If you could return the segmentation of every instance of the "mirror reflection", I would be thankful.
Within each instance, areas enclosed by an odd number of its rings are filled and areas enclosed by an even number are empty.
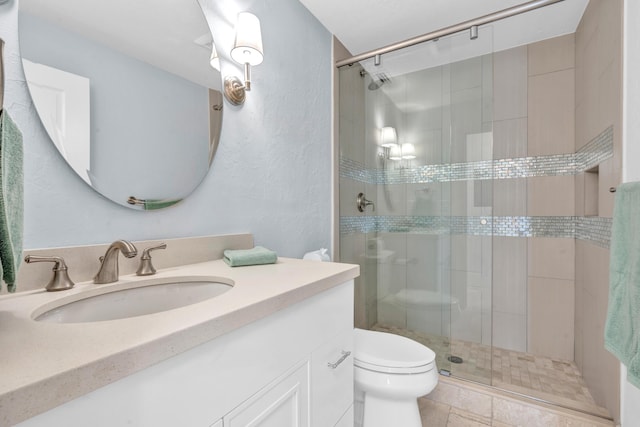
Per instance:
[[[211,67],[209,59],[213,44],[209,27],[196,0],[177,3],[170,0],[154,1],[127,1],[65,0],[61,2],[42,0],[21,0],[19,18],[21,52],[25,74],[34,103],[43,124],[56,148],[81,179],[101,194],[119,204],[139,209],[158,209],[173,205],[189,195],[205,177],[213,159],[219,138],[222,116],[221,77],[219,71]]]

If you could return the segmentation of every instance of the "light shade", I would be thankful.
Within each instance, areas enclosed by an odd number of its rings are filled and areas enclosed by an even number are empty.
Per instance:
[[[390,147],[389,155],[389,159],[392,160],[401,160],[402,158],[402,151],[400,145],[396,144],[395,144]]]
[[[216,50],[215,43],[212,43],[212,50],[210,58],[210,66],[220,72],[220,60]]]
[[[391,148],[397,144],[397,135],[395,127],[383,127],[381,130],[381,146],[387,148]]]
[[[233,60],[241,64],[249,64],[253,66],[260,64],[263,60],[263,49],[260,24],[259,19],[253,14],[246,12],[240,12],[238,16],[235,30],[236,34],[234,46],[231,51],[231,56]]]
[[[408,159],[406,160],[414,159],[416,158],[415,151],[415,147],[414,145],[410,143],[405,143],[407,144],[402,144],[401,149],[402,155],[402,159]]]

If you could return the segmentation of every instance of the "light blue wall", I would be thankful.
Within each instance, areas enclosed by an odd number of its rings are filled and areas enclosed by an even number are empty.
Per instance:
[[[17,19],[17,0],[0,6],[0,35],[6,42],[5,50],[7,82],[5,106],[23,131],[25,146],[25,248],[38,248],[110,242],[118,238],[137,239],[169,238],[242,232],[253,232],[257,244],[274,248],[280,255],[300,257],[305,251],[330,245],[331,186],[331,35],[297,0],[218,2],[210,6],[217,16],[209,21],[218,44],[225,39],[232,26],[232,18],[238,10],[249,10],[261,18],[265,53],[265,61],[253,70],[254,86],[244,107],[236,108],[226,105],[220,145],[210,173],[190,197],[175,207],[155,212],[140,212],[116,205],[96,193],[80,180],[63,161],[46,135],[31,104],[19,59]],[[239,72],[239,68],[224,64],[222,73]]]

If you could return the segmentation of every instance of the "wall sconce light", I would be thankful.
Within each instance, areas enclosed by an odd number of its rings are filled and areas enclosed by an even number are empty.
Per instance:
[[[403,144],[401,145],[397,144],[390,148],[389,157],[390,160],[411,160],[416,158],[415,151],[415,146],[412,144]]]
[[[397,145],[397,133],[395,127],[383,127],[381,130],[381,146],[385,148],[390,148]]]
[[[390,146],[389,154],[388,158],[391,160],[398,161],[402,159],[402,153],[401,146],[397,144],[396,144],[391,147]]]
[[[380,146],[382,149],[379,153],[379,157],[383,160],[401,161],[400,165],[395,168],[403,169],[410,166],[410,160],[416,159],[416,151],[413,143],[398,144],[397,130],[393,127],[384,127],[380,129]]]
[[[406,143],[401,145],[401,158],[404,160],[411,160],[416,158],[415,152],[415,148],[414,144],[408,143]]]
[[[402,169],[411,168],[411,160],[415,159],[416,157],[414,144],[408,143],[404,143],[406,144],[397,145],[395,149],[392,147],[392,153],[390,157],[391,161],[392,160],[400,161],[400,164],[395,168]]]
[[[244,65],[244,83],[238,78],[234,76],[226,76],[224,84],[224,93],[228,101],[235,105],[239,105],[243,104],[246,96],[246,92],[251,90],[250,66],[254,66],[263,62],[263,49],[260,25],[259,19],[253,14],[246,12],[239,13],[235,29],[236,33],[234,46],[231,52],[232,59],[238,63]]]
[[[380,147],[382,148],[379,154],[380,158],[384,160],[387,159],[391,159],[391,154],[395,147],[399,147],[397,141],[398,141],[396,129],[393,127],[387,126],[380,129]]]

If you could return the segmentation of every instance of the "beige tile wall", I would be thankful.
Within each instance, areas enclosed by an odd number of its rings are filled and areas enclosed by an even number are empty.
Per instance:
[[[574,192],[574,176],[544,176],[540,177],[527,178],[528,216],[573,216],[575,212]]]
[[[574,276],[574,239],[540,238],[512,238],[494,238],[493,342],[507,348],[564,359],[573,360],[574,307],[573,302]],[[494,159],[571,153],[575,153],[575,54],[575,35],[567,35],[494,54]],[[576,210],[574,176],[552,176],[506,180],[495,180],[493,188],[494,216],[574,216]],[[546,302],[545,291],[557,298],[557,307],[551,307]],[[557,326],[549,329],[549,324]]]
[[[574,338],[574,275],[575,241],[569,238],[551,238],[533,237],[529,239],[528,249],[528,325],[528,342],[527,349],[529,353],[565,360],[573,360],[574,356],[573,342]]]
[[[563,238],[529,237],[528,242],[527,305],[527,352],[565,360],[573,360],[574,320],[574,273],[575,243],[573,239]],[[570,34],[529,45],[527,58],[528,82],[528,156],[575,153],[575,36]],[[575,216],[575,180],[572,175],[527,178],[527,215],[532,216]]]
[[[575,92],[574,86],[575,78],[575,43],[574,34],[555,38],[532,44],[528,46],[528,119],[529,156],[570,153],[574,153],[575,112],[574,114]]]
[[[574,139],[575,125],[574,100],[575,96],[574,87],[574,68],[537,75],[530,75],[528,81],[529,88],[528,105],[528,122],[529,156],[574,153]]]
[[[529,237],[528,254],[528,273],[529,277],[549,278],[554,278],[566,280],[574,280],[575,241],[571,238],[561,238]]]
[[[522,118],[527,116],[527,78],[528,74],[527,67],[527,47],[524,46],[495,53],[493,58],[494,62],[493,70],[494,74],[494,111],[493,116],[495,122],[512,119]]]
[[[528,317],[529,328],[528,335],[528,352],[537,355],[551,355],[552,358],[564,360],[574,360],[574,281],[549,278],[529,277],[528,284],[528,300],[529,304]]]
[[[614,127],[614,156],[600,164],[597,177],[597,214],[602,217],[611,217],[613,208],[613,196],[608,189],[620,184],[622,152],[621,146],[622,98],[622,21],[623,0],[591,0],[577,29],[575,36],[576,82],[575,87],[576,112],[575,150],[579,149],[610,125]],[[619,417],[619,362],[604,349],[603,334],[608,298],[608,285],[609,251],[583,241],[576,241],[575,280],[575,360],[582,373],[596,402],[606,407],[617,421]],[[593,204],[593,191],[589,192],[588,177],[580,175],[576,177],[576,214],[584,214],[586,205]]]

